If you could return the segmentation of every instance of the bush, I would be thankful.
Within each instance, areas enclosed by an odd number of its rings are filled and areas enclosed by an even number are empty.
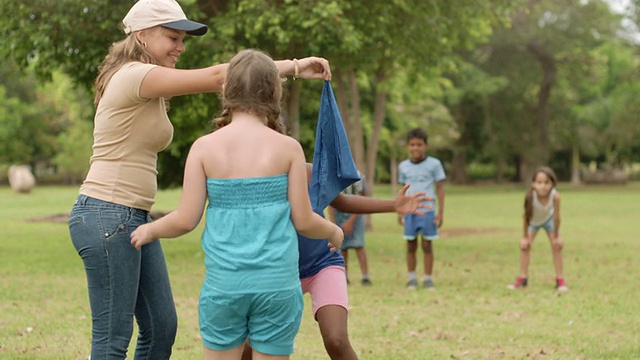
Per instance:
[[[483,163],[477,163],[473,162],[467,166],[467,173],[470,179],[475,180],[497,180],[497,169],[494,163],[487,164]],[[510,166],[505,170],[504,177],[508,179],[512,177],[516,172],[514,168]]]

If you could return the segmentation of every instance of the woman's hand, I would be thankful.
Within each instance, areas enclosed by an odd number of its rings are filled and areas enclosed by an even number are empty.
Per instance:
[[[331,79],[331,71],[328,60],[320,57],[306,57],[298,60],[294,60],[294,76],[296,75],[295,70],[295,64],[297,61],[298,71],[298,77],[305,79],[322,79],[330,81]]]

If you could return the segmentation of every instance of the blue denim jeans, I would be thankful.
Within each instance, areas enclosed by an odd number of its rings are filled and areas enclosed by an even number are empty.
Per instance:
[[[137,321],[139,329],[138,340],[134,359],[148,359],[152,360],[169,359],[177,330],[177,317],[171,290],[167,268],[160,242],[156,241],[144,246],[138,252],[130,242],[130,233],[140,225],[151,221],[147,211],[115,204],[80,195],[73,206],[69,221],[69,228],[72,241],[85,266],[92,317],[92,345],[91,360],[114,359],[125,359],[133,330],[133,317]]]

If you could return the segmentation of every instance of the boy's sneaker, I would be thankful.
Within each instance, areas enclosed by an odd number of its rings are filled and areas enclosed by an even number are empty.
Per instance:
[[[367,278],[364,278],[361,280],[361,284],[364,286],[371,286],[372,284],[371,280]]]
[[[435,290],[435,286],[433,280],[431,279],[426,279],[424,280],[423,281],[423,287],[426,289],[431,290]]]
[[[406,288],[409,289],[415,289],[419,286],[418,285],[417,279],[410,279],[406,284]]]
[[[558,291],[565,292],[569,290],[568,286],[566,284],[562,278],[556,278],[556,290]]]
[[[514,283],[512,284],[507,285],[507,288],[510,289],[523,289],[527,287],[527,285],[528,279],[523,277],[518,277]]]

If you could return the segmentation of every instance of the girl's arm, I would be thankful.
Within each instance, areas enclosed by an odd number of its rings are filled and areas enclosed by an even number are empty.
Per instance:
[[[225,80],[228,63],[197,69],[177,69],[159,66],[149,71],[141,84],[140,97],[147,99],[162,97],[168,98],[187,94],[221,92]],[[298,60],[284,60],[274,61],[282,76],[291,75],[305,79],[331,79],[331,73],[328,61],[324,58],[314,57],[308,57]]]
[[[526,213],[524,216],[523,214],[523,237],[528,237],[528,233],[529,221],[526,217]]]
[[[207,196],[206,185],[206,176],[200,160],[198,141],[193,144],[186,161],[182,195],[177,209],[165,216],[153,222],[139,226],[131,235],[131,242],[138,250],[142,246],[159,238],[175,238],[191,231],[198,225],[202,217]]]
[[[445,196],[444,185],[444,181],[437,181],[435,185],[436,189],[436,193],[438,210],[436,213],[436,218],[433,220],[436,221],[438,227],[441,227],[443,223],[444,212]]]
[[[554,216],[553,220],[554,224],[554,230],[556,237],[557,237],[559,233],[560,221],[560,194],[556,191],[554,198]]]
[[[336,223],[335,208],[331,206],[328,207],[329,220],[334,223]]]
[[[344,236],[340,227],[325,219],[313,212],[308,192],[307,179],[307,170],[305,158],[301,145],[294,138],[287,138],[287,143],[290,148],[288,153],[292,154],[292,158],[290,168],[288,174],[288,198],[291,205],[291,215],[292,221],[298,233],[306,237],[316,239],[328,239],[332,245],[332,251],[337,251],[340,247]]]
[[[398,212],[399,214],[415,214],[422,215],[425,213],[420,209],[431,208],[431,206],[424,203],[434,198],[426,196],[424,192],[407,195],[405,194],[411,185],[405,184],[399,192],[395,199],[380,199],[356,195],[348,195],[340,194],[331,202],[331,206],[340,211],[345,213],[358,214],[364,214]]]

